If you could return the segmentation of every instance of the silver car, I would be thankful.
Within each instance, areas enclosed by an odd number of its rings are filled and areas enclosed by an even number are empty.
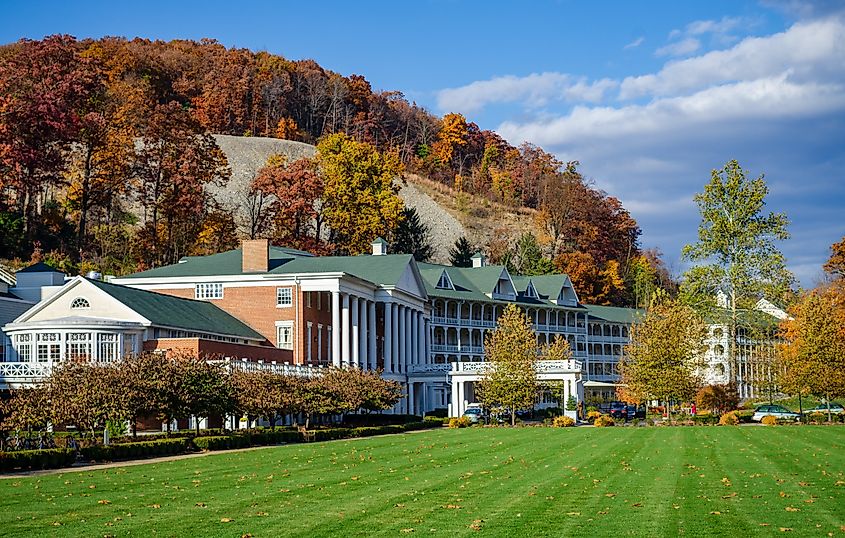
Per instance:
[[[478,423],[483,423],[483,410],[479,407],[469,407],[463,414],[463,416],[468,418],[473,424]]]
[[[791,411],[784,407],[779,405],[769,404],[771,405],[762,405],[757,407],[752,417],[752,421],[760,422],[765,416],[772,416],[778,419],[797,420],[801,417],[799,414]]]
[[[841,404],[832,401],[829,405],[829,410],[831,414],[839,415],[845,413],[845,407]],[[819,413],[828,414],[828,406],[825,404],[818,405],[820,406],[805,411],[806,414]]]

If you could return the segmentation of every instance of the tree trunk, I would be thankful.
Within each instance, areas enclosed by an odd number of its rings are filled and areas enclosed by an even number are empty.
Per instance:
[[[511,425],[514,426],[515,426],[516,413],[515,408],[512,408],[511,413]]]
[[[832,414],[830,406],[830,394],[826,394],[826,403],[828,414],[828,422],[832,422]]]

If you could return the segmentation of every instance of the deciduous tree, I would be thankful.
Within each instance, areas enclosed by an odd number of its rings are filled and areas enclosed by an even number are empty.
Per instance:
[[[535,335],[528,317],[517,305],[509,304],[498,321],[497,330],[488,333],[485,343],[485,351],[487,366],[484,376],[477,386],[479,399],[486,407],[502,409],[511,415],[511,425],[515,424],[517,411],[532,408],[536,399],[539,386],[537,381],[536,366],[538,348]]]
[[[729,336],[729,379],[737,379],[737,311],[762,293],[776,299],[784,297],[794,279],[785,267],[785,258],[776,246],[776,241],[789,238],[786,215],[779,213],[764,213],[765,199],[769,191],[762,175],[750,181],[737,161],[732,159],[720,170],[712,170],[711,180],[695,198],[702,217],[698,232],[698,242],[684,247],[683,256],[691,262],[705,262],[686,273],[684,287],[712,296],[722,289],[727,296]]]

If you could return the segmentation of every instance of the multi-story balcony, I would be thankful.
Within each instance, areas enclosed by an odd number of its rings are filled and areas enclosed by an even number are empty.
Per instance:
[[[432,323],[436,325],[444,325],[483,328],[496,328],[496,320],[489,320],[465,318],[448,317],[440,316],[432,316]]]

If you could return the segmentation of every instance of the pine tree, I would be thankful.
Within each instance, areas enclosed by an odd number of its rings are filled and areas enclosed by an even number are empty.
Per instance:
[[[391,253],[399,253],[412,254],[417,262],[428,262],[431,258],[433,254],[433,248],[431,244],[431,236],[429,227],[421,221],[418,213],[415,208],[405,207],[402,214],[402,218],[396,228],[391,235],[390,250]]]
[[[472,267],[472,257],[474,254],[474,248],[465,236],[462,236],[455,242],[453,248],[449,251],[450,259],[450,264],[455,267]]]

